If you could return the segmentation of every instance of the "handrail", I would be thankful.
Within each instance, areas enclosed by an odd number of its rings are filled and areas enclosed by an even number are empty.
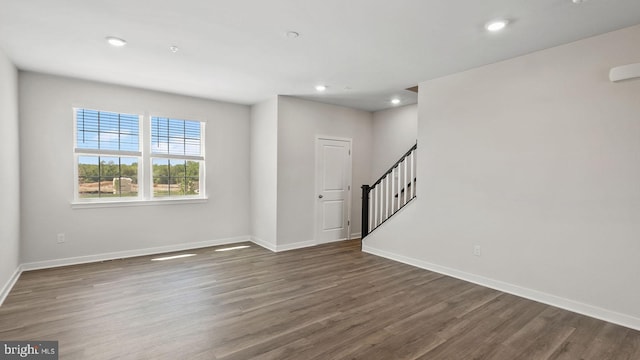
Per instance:
[[[386,221],[409,202],[416,197],[416,184],[417,180],[415,176],[416,164],[415,155],[417,151],[417,142],[377,180],[372,186],[366,185],[362,185],[362,228],[361,237],[363,238]],[[373,192],[373,198],[370,197]]]

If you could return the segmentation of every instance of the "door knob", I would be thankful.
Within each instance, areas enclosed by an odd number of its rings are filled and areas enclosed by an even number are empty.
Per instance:
[[[323,195],[319,195],[318,198],[321,199],[323,198]]]

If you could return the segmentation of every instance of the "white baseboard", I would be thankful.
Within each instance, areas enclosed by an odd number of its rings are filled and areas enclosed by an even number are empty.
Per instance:
[[[360,237],[356,237],[352,236],[349,238],[343,238],[332,240],[331,240],[324,242],[320,243],[316,243],[317,245],[326,244],[337,242],[345,241],[350,240],[357,239]]]
[[[275,245],[260,238],[254,236],[250,236],[250,241],[264,248],[273,252],[276,252],[276,245]]]
[[[273,252],[279,252],[297,249],[307,247],[314,246],[316,245],[315,241],[307,241],[288,244],[281,245],[273,244],[257,237],[251,235],[251,241],[260,246]]]
[[[367,245],[363,243],[362,251],[371,254],[379,256],[410,265],[456,278],[500,291],[546,304],[591,317],[637,330],[640,330],[640,319],[635,317],[568,299],[535,290],[522,287],[473,274],[441,266],[417,259],[381,250]]]
[[[243,236],[239,237],[227,238],[205,241],[179,244],[149,248],[123,251],[91,255],[76,257],[42,261],[38,262],[25,263],[21,265],[22,271],[26,271],[51,268],[88,263],[141,256],[188,250],[206,247],[230,244],[241,242],[250,241],[250,236]]]
[[[318,244],[313,240],[309,240],[311,241],[306,241],[280,245],[276,245],[276,251],[279,252],[287,251],[297,249],[308,247],[316,246]]]
[[[8,280],[4,285],[0,291],[0,306],[3,304],[7,297],[9,293],[17,281],[20,276],[22,272],[22,267],[20,264],[15,270],[11,277]]]
[[[352,233],[350,237],[350,240],[356,239],[360,239],[361,237],[361,232],[357,232],[359,233]]]
[[[323,244],[342,241],[348,240],[346,238],[338,239],[330,241],[323,243],[318,243],[314,240],[285,244],[278,245],[267,242],[259,238],[251,236],[251,241],[258,245],[263,247],[273,252],[281,252],[293,250],[302,248],[311,247]]]

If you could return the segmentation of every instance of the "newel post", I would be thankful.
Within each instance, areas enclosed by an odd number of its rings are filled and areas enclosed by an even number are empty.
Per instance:
[[[369,195],[370,185],[362,185],[362,212],[361,225],[362,223],[361,230],[361,239],[368,235],[369,231]]]

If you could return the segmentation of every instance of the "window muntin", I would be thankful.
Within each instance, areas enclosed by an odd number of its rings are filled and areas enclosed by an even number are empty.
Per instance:
[[[185,120],[157,117],[151,117],[151,150],[152,154],[175,155],[202,157],[201,134],[201,122],[197,121]]]
[[[135,152],[139,151],[140,145],[139,137],[140,121],[140,115],[126,114],[85,109],[76,109],[76,149],[118,151],[128,151]]]

